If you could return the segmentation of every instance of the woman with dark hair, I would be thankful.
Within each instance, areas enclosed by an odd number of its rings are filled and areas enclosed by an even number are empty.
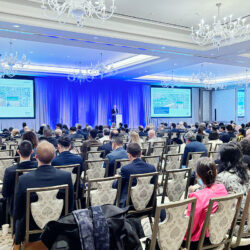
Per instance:
[[[29,132],[25,132],[22,137],[22,141],[26,140],[31,142],[33,149],[33,154],[31,156],[31,161],[35,161],[36,148],[38,144],[38,139],[35,133],[31,131],[27,131]]]
[[[219,139],[219,135],[218,132],[214,131],[211,131],[209,134],[208,139],[210,140],[207,142],[212,144],[211,151],[215,151],[217,143],[218,144],[222,144],[223,142]]]
[[[248,170],[250,170],[250,140],[246,139],[242,139],[244,140],[240,141],[239,145],[240,145],[243,156],[243,162],[247,164],[248,166]]]
[[[241,128],[240,127],[239,132],[237,136],[237,140],[238,142],[242,140],[246,137],[246,133],[245,129]]]
[[[229,193],[244,193],[243,200],[241,206],[243,209],[245,202],[246,196],[248,191],[249,183],[249,176],[248,174],[246,165],[244,164],[242,160],[243,156],[239,146],[238,147],[236,143],[230,142],[232,143],[224,144],[220,149],[219,154],[220,156],[219,173],[216,180],[216,183],[220,183],[225,185],[226,188]]]
[[[201,157],[197,162],[197,169],[196,167],[197,178],[200,188],[196,189],[196,191],[189,194],[189,198],[195,197],[197,199],[194,219],[193,228],[191,239],[192,243],[191,244],[191,250],[197,249],[197,248],[206,214],[210,199],[213,198],[224,196],[228,195],[228,192],[223,184],[216,184],[215,182],[217,174],[216,164],[210,158],[206,157]],[[190,215],[191,211],[191,205],[189,205],[187,211],[187,215]],[[215,212],[219,204],[214,204],[213,212]],[[206,236],[206,240],[208,242],[209,234],[207,231]]]

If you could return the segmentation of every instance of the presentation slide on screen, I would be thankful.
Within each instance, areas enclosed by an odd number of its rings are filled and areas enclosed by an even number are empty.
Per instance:
[[[245,91],[243,90],[238,90],[238,117],[244,117],[245,115]]]
[[[152,86],[151,91],[151,117],[191,117],[191,89],[181,89],[159,88],[153,88]]]
[[[0,79],[0,118],[34,118],[34,101],[33,80],[23,79]]]

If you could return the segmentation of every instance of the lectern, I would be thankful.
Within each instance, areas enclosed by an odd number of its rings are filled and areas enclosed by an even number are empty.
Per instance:
[[[116,114],[116,127],[118,128],[119,127],[119,123],[122,123],[122,115],[120,114]]]

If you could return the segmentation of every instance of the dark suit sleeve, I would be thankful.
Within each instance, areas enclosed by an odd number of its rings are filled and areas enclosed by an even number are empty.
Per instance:
[[[68,204],[69,208],[69,212],[73,211],[74,205],[74,190],[72,182],[71,174],[69,172],[68,178],[68,182],[67,182],[69,189],[69,200]]]
[[[184,152],[182,163],[182,165],[186,165],[188,154],[190,152],[189,147],[186,146]]]
[[[14,182],[13,183],[13,178],[10,177],[12,177],[11,174],[10,174],[8,169],[6,169],[5,172],[3,180],[3,183],[2,194],[4,198],[10,197],[13,191],[11,190],[13,190],[13,186]]]
[[[20,176],[19,179],[17,187],[17,191],[15,196],[14,209],[14,220],[16,220],[20,219],[25,216],[26,198],[26,191],[23,184],[22,179],[23,176]]]

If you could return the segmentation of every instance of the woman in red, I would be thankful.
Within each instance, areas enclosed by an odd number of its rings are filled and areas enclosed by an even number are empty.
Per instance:
[[[191,239],[191,248],[192,250],[197,248],[198,242],[200,238],[201,233],[210,199],[213,198],[224,196],[228,195],[228,192],[223,184],[216,184],[215,182],[217,174],[216,164],[208,157],[204,157],[199,159],[197,163],[197,180],[201,189],[197,189],[196,191],[189,194],[189,198],[195,197],[197,199],[194,220],[193,229]],[[213,208],[212,213],[216,212],[218,205],[215,203]],[[190,215],[191,210],[191,206],[192,205],[188,206],[187,215]],[[209,233],[207,230],[206,235],[207,241],[209,237]],[[194,190],[194,186],[190,186],[190,190]]]

